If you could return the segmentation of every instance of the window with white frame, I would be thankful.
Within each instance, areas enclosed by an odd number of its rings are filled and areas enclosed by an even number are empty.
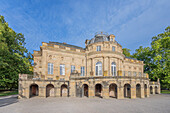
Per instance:
[[[113,45],[112,47],[112,51],[115,51],[115,47]]]
[[[136,76],[138,74],[135,72],[133,72],[133,76]]]
[[[73,73],[75,69],[75,66],[73,65],[71,65],[71,73]]]
[[[48,74],[53,74],[53,63],[48,63]]]
[[[126,71],[123,71],[123,76],[126,76]]]
[[[101,46],[97,46],[96,51],[101,51]]]
[[[114,62],[112,62],[111,66],[111,70],[112,76],[116,76],[116,63]]]
[[[142,75],[142,73],[140,72],[138,74],[140,78]]]
[[[64,64],[60,64],[60,75],[65,75],[65,65]]]
[[[85,67],[83,66],[81,66],[81,76],[84,76],[85,74]]]
[[[128,76],[131,76],[131,71],[128,71]]]
[[[101,62],[97,62],[96,65],[96,76],[102,76],[102,63]]]

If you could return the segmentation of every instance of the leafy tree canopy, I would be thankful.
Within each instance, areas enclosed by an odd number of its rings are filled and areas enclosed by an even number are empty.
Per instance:
[[[19,33],[17,33],[9,27],[7,22],[5,21],[4,17],[0,15],[0,87],[3,88],[17,88],[18,83],[18,74],[21,73],[25,73],[29,74],[32,73],[31,68],[32,56],[24,46],[25,44],[25,39],[23,34]]]

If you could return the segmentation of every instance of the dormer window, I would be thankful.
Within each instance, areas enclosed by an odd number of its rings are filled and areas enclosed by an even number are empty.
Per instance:
[[[101,46],[97,46],[96,51],[101,51]]]
[[[115,51],[115,47],[113,45],[112,47],[112,51]]]
[[[113,38],[110,38],[110,41],[113,41]]]

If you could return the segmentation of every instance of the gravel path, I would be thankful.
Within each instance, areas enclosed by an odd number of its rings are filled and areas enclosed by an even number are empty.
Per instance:
[[[108,99],[94,98],[47,98],[37,98],[39,97],[28,99],[20,99],[18,100],[16,96],[6,97],[1,97],[0,100],[0,113],[170,113],[170,95],[162,94],[160,95],[152,95],[148,98],[140,99],[125,99],[119,100],[112,98]]]

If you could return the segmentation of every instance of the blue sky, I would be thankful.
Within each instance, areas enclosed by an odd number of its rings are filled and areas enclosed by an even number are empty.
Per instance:
[[[154,36],[164,31],[164,30],[170,23],[170,4],[169,0],[14,0],[0,0],[0,15],[3,15],[11,28],[17,32],[23,33],[26,39],[26,46],[29,51],[33,54],[33,50],[39,50],[39,46],[41,46],[41,42],[47,42],[52,41],[61,42],[65,42],[69,44],[76,45],[81,47],[85,47],[85,40],[93,38],[96,32],[103,31],[116,36],[116,40],[124,47],[122,48],[128,48],[132,50],[132,54],[140,45],[145,47],[150,45],[151,39]]]

